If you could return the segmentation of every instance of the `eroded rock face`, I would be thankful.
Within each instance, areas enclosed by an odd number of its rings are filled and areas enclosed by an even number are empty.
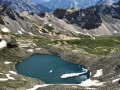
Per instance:
[[[4,22],[2,19],[1,15],[0,14],[0,24],[2,24],[3,26]]]
[[[120,3],[119,5],[120,0],[119,2],[114,4],[110,6],[111,5],[102,5],[92,6],[88,8],[76,10],[76,11],[71,12],[67,12],[67,9],[56,9],[53,13],[53,15],[60,19],[64,19],[68,22],[66,23],[75,24],[77,25],[83,29],[88,29],[86,30],[98,28],[100,25],[101,27],[102,21],[102,16],[101,18],[102,14],[104,16],[110,16],[112,18],[116,19],[120,19]],[[72,11],[72,9],[70,10]]]
[[[34,15],[34,12],[29,12],[29,15]]]
[[[64,19],[63,18],[67,12],[65,11],[67,10],[60,8],[62,9],[56,9],[53,13],[53,15],[60,19]]]
[[[0,14],[6,16],[7,16],[13,20],[16,20],[15,16],[14,11],[12,11],[4,2],[0,7]]]
[[[45,17],[45,13],[44,13],[37,14],[41,17],[44,18]]]
[[[65,17],[68,21],[68,23],[76,24],[82,28],[85,29],[93,29],[97,28],[101,25],[102,21],[99,14],[94,6],[86,9],[82,9],[78,11],[76,11],[72,13],[68,13]]]

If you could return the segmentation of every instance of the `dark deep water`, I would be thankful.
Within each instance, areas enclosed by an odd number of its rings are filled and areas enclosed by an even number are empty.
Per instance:
[[[64,74],[77,73],[85,72],[84,69],[88,69],[87,68],[81,65],[74,64],[66,61],[57,56],[48,55],[40,54],[34,54],[26,60],[17,64],[16,63],[16,68],[18,73],[29,77],[37,78],[43,81],[48,84],[78,84],[82,82],[80,81],[83,81],[89,78],[89,74],[90,74],[89,70],[84,74],[77,76],[66,78],[62,78],[60,77]]]

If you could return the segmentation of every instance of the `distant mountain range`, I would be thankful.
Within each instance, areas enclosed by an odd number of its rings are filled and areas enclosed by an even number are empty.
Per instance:
[[[116,34],[120,33],[120,1],[118,2],[111,5],[112,6],[106,5],[99,5],[93,6],[86,8],[81,9],[74,7],[66,9],[59,8],[52,12],[51,13],[43,14],[39,15],[43,18],[40,20],[44,20],[44,24],[45,23],[49,24],[54,25],[55,28],[57,28],[62,31],[72,31],[70,32],[81,34],[94,35],[98,36],[103,35],[109,35]],[[29,16],[29,19],[31,19],[31,16]],[[33,19],[32,21],[34,21]],[[28,15],[27,16],[28,18]]]
[[[35,13],[46,12],[52,11],[51,10],[37,3],[34,3],[27,0],[0,0],[0,4],[2,4],[4,2],[5,3],[14,10],[19,13],[25,11],[30,11]]]
[[[32,1],[34,0],[0,0],[0,4],[2,4],[4,2],[10,7],[14,10],[19,13],[25,11],[29,11],[39,14],[37,13],[44,12],[49,12],[58,8],[67,8],[75,6],[76,7],[80,8],[84,8],[95,5],[97,4],[98,5],[104,4],[102,5],[111,4],[114,2],[112,1],[116,2],[119,0],[112,0],[114,1],[110,0],[51,0],[47,2],[46,1],[46,0],[41,1],[37,0]]]
[[[53,26],[55,30],[56,31],[60,31],[60,33],[65,33],[63,34],[69,35],[72,33],[77,34],[94,35],[98,36],[103,35],[109,35],[116,34],[120,33],[120,1],[118,2],[111,5],[112,6],[106,5],[99,5],[93,6],[83,9],[81,9],[74,7],[67,9],[56,9],[55,11],[48,13],[42,13],[38,15],[35,14],[30,12],[23,12],[19,14],[12,10],[4,4],[1,6],[0,7],[0,26],[1,24],[3,28],[4,27],[8,28],[11,32],[23,34],[21,33],[31,33],[36,35],[37,34],[45,33],[47,32],[42,29],[42,26],[47,25]],[[49,27],[47,26],[46,26],[47,28]],[[52,35],[51,33],[50,35]],[[25,17],[27,18],[24,18]]]
[[[41,3],[43,6],[48,7],[49,9],[54,10],[58,8],[68,8],[68,7],[72,7],[75,6],[79,8],[85,8],[90,6],[96,5],[96,2],[98,4],[98,3],[101,3],[101,2],[104,3],[103,1],[105,1],[105,0],[50,0],[49,2],[43,2],[43,3]],[[113,0],[114,2],[117,2],[118,0]],[[106,0],[106,1],[109,1],[109,0]],[[110,1],[111,1],[111,0]]]

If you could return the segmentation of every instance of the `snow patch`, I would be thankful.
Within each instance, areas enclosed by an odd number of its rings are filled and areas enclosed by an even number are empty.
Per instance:
[[[33,52],[33,49],[29,49],[28,52]]]
[[[35,35],[33,33],[29,32],[27,32],[31,35]]]
[[[12,74],[17,75],[17,73],[13,71],[8,71]]]
[[[96,90],[96,88],[85,88],[88,90]]]
[[[86,34],[78,31],[75,31],[76,34],[81,34],[85,35]]]
[[[87,72],[82,72],[80,73],[75,73],[65,74],[60,77],[62,78],[66,78],[78,76],[83,74]]]
[[[80,85],[81,86],[89,87],[90,86],[100,86],[104,85],[105,82],[101,82],[97,80],[95,80],[87,79],[87,80],[82,82]]]
[[[13,80],[15,80],[15,78],[10,76],[12,74],[6,74],[7,78]]]
[[[97,70],[96,74],[92,77],[101,77],[99,76],[103,75],[103,70],[101,69],[99,70]]]
[[[87,72],[88,72],[88,69],[82,68],[82,71]]]
[[[9,64],[13,62],[11,62],[5,61],[4,64]]]
[[[112,80],[112,83],[114,83],[120,80],[120,78]]]
[[[118,31],[114,30],[114,33],[118,33]]]
[[[7,28],[5,27],[4,27],[0,29],[2,29],[2,32],[6,32],[4,33],[9,32],[11,31]]]
[[[25,32],[26,31],[22,28],[21,27],[21,31]]]
[[[40,30],[39,33],[42,33]]]
[[[7,43],[5,40],[2,40],[0,43],[0,49],[6,47]]]
[[[2,39],[2,35],[0,35],[0,39]]]
[[[50,26],[52,26],[52,24],[47,24]]]
[[[37,48],[34,50],[41,50],[43,48]]]
[[[0,78],[0,81],[7,81],[9,79],[7,78]]]
[[[18,29],[18,33],[21,34],[23,34],[21,30],[20,32]]]
[[[26,81],[26,79],[22,79],[25,81]]]
[[[49,86],[51,84],[45,84],[43,85],[37,85],[30,89],[26,89],[29,90],[35,90],[39,88]]]

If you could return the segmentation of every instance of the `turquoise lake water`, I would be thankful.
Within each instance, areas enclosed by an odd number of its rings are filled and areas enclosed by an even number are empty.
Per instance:
[[[24,60],[24,61],[17,64],[16,63],[16,68],[18,73],[29,77],[37,78],[43,81],[48,84],[78,84],[82,82],[80,81],[83,81],[89,78],[90,74],[89,70],[85,73],[81,75],[67,78],[61,78],[61,76],[65,74],[78,73],[84,72],[85,68],[86,70],[87,68],[81,65],[74,64],[66,61],[62,59],[58,56],[47,55],[41,54],[34,54],[26,60]]]

